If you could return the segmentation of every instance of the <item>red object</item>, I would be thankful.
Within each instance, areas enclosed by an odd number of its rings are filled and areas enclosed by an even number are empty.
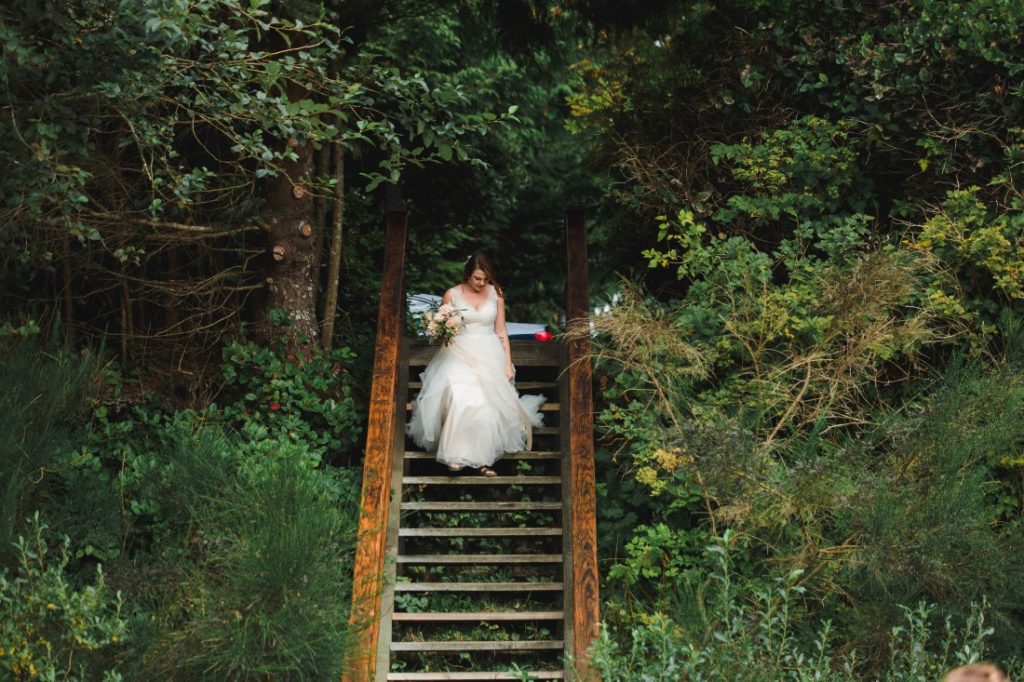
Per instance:
[[[538,341],[551,341],[553,337],[550,331],[543,331],[535,332],[533,336]]]
[[[269,404],[269,409],[272,411],[277,411],[279,410],[281,406],[279,402],[275,401],[274,401]]]

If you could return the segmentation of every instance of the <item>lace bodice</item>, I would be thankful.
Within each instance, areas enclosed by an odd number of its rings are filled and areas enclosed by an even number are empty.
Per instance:
[[[452,299],[456,306],[462,313],[464,332],[469,334],[494,332],[494,324],[497,314],[497,294],[493,287],[489,291],[488,296],[478,309],[462,298],[459,288],[457,286],[452,293]]]

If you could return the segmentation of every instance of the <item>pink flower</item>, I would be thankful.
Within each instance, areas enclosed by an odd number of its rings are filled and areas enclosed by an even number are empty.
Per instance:
[[[277,401],[272,401],[269,405],[269,409],[272,411],[276,411],[280,410],[281,406],[279,402]]]
[[[437,314],[441,316],[446,317],[454,311],[453,307],[449,304],[443,304],[437,309]]]
[[[453,329],[458,327],[460,322],[459,318],[451,317],[446,320],[445,324],[449,329]]]

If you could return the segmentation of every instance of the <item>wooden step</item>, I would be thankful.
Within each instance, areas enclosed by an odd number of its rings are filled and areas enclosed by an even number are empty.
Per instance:
[[[547,528],[541,527],[518,528],[510,527],[484,528],[403,528],[399,529],[399,537],[522,537],[545,536],[562,536],[562,528],[558,527]]]
[[[432,582],[428,583],[414,582],[396,582],[393,589],[397,592],[520,592],[543,591],[563,591],[563,582]]]
[[[549,357],[541,356],[527,357],[517,356],[513,354],[512,361],[514,366],[519,367],[551,367],[556,368],[560,367],[560,360],[556,357]],[[431,357],[417,356],[411,353],[408,361],[410,368],[425,367],[429,362]]]
[[[485,502],[445,501],[426,501],[416,502],[406,501],[401,503],[401,510],[418,511],[464,511],[487,512],[561,510],[563,506],[562,502],[525,502],[507,501]]]
[[[492,622],[531,621],[560,620],[564,618],[564,613],[560,611],[543,611],[539,612],[523,611],[498,611],[494,612],[445,612],[423,613],[395,613],[391,616],[393,621],[411,622],[475,622],[479,621]]]
[[[540,406],[539,411],[542,412],[560,412],[560,404],[552,402],[545,402]],[[413,403],[411,401],[405,403],[405,410],[408,412],[412,411],[413,407]]]
[[[531,430],[534,436],[541,435],[556,435],[560,433],[560,427],[550,426],[543,426],[541,427],[535,427]]]
[[[518,392],[522,393],[526,391],[549,389],[556,390],[559,383],[550,381],[517,381],[515,385]],[[422,389],[422,382],[418,381],[410,381],[407,386],[411,389]]]
[[[563,559],[563,554],[432,554],[430,555],[399,555],[396,560],[400,564],[489,564],[520,563],[561,563]]]
[[[564,646],[562,640],[515,640],[511,641],[431,641],[409,642],[391,642],[391,651],[422,652],[452,652],[475,651],[502,651],[506,652],[525,651],[562,650]]]
[[[504,460],[557,460],[561,459],[561,452],[557,451],[520,451],[522,452],[508,453],[504,454],[499,461]],[[404,453],[405,459],[428,460],[432,460],[436,459],[436,453],[427,451],[413,451],[411,450]]]
[[[406,682],[446,682],[450,681],[475,682],[485,682],[511,680],[523,680],[522,675],[518,673],[490,671],[480,671],[476,672],[392,672],[387,675],[387,681]],[[529,671],[524,673],[528,680],[539,682],[544,681],[565,679],[564,671]]]
[[[561,483],[561,476],[500,476],[488,477],[476,474],[468,475],[442,476],[405,476],[401,479],[404,485],[420,485],[424,484],[447,485],[497,485],[501,484],[508,485],[557,485]]]

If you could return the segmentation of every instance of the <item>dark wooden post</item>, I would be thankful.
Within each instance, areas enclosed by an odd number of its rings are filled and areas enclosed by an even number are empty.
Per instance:
[[[393,453],[398,421],[396,396],[399,372],[401,340],[405,315],[403,278],[407,222],[407,213],[404,208],[390,207],[387,216],[387,231],[379,307],[360,513],[355,559],[351,624],[358,632],[355,650],[348,655],[342,679],[347,682],[367,682],[374,677],[381,607]]]
[[[572,513],[571,534],[573,573],[573,657],[579,669],[580,679],[589,681],[598,679],[596,673],[589,668],[586,651],[598,634],[599,613],[598,588],[599,581],[596,546],[596,502],[593,427],[591,351],[589,333],[577,336],[567,346],[569,406],[569,459]],[[570,206],[565,216],[567,256],[566,312],[569,325],[589,330],[589,300],[588,293],[587,242],[583,208]]]

